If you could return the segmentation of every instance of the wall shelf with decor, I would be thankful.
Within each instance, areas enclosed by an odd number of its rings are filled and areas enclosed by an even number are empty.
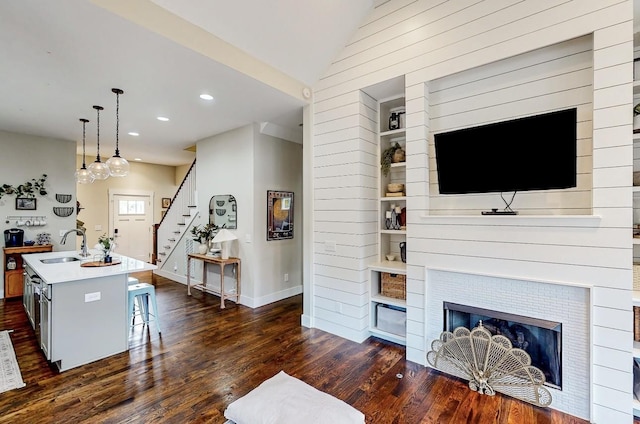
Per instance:
[[[400,344],[406,344],[406,263],[401,260],[406,255],[400,245],[406,246],[406,193],[405,189],[406,177],[405,146],[406,146],[405,99],[401,94],[378,101],[379,118],[378,141],[378,208],[379,226],[377,234],[377,260],[369,266],[369,314],[370,320],[369,327],[370,333],[374,336]]]
[[[379,122],[378,149],[380,169],[378,189],[379,195],[378,208],[379,220],[378,243],[378,261],[385,262],[389,254],[393,256],[392,262],[398,262],[405,266],[400,260],[401,256],[400,243],[406,242],[406,193],[405,189],[406,177],[405,147],[406,143],[405,109],[405,98],[400,95],[379,101]],[[399,150],[393,147],[399,145]]]

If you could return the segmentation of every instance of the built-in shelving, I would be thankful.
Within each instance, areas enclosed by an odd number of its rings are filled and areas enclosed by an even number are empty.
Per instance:
[[[384,175],[379,168],[378,187],[378,205],[379,227],[377,238],[377,261],[369,265],[370,333],[374,336],[400,344],[406,344],[406,329],[400,334],[387,331],[378,327],[378,305],[394,308],[394,310],[406,313],[406,299],[399,299],[382,295],[381,290],[383,274],[406,275],[406,264],[401,261],[400,243],[406,242],[406,226],[401,229],[386,228],[387,214],[394,208],[405,209],[407,200],[404,189],[401,195],[388,196],[387,185],[391,183],[406,184],[406,162],[396,162],[391,164],[388,175]],[[405,127],[402,123],[400,128],[388,131],[388,126],[391,109],[405,106],[405,98],[401,95],[379,101],[378,164],[383,151],[393,143],[398,142],[404,149],[405,145]],[[394,261],[387,260],[387,255],[394,255]],[[400,122],[404,123],[404,117]]]

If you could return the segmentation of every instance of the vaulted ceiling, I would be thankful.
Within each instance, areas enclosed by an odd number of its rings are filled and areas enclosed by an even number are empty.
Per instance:
[[[272,0],[245,0],[231,1],[209,0],[20,0],[0,2],[0,130],[76,141],[81,154],[82,126],[78,119],[88,118],[86,155],[95,156],[97,133],[95,104],[105,107],[100,114],[100,154],[105,159],[114,154],[116,127],[116,97],[111,88],[120,88],[119,135],[121,154],[129,160],[139,158],[144,162],[171,165],[187,164],[193,160],[193,152],[186,150],[199,140],[254,122],[266,122],[289,129],[291,134],[301,134],[302,108],[309,100],[303,93],[304,88],[312,88],[367,15],[380,0]],[[213,95],[214,100],[201,100],[199,94]],[[159,115],[170,119],[165,122],[156,120]]]

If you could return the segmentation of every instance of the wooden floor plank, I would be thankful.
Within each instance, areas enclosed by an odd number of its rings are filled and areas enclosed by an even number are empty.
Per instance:
[[[225,423],[224,410],[229,404],[281,370],[352,405],[364,413],[368,424],[403,423],[479,423],[519,424],[563,422],[583,424],[587,422],[550,409],[543,409],[498,395],[489,397],[470,391],[466,382],[405,360],[404,347],[372,337],[362,343],[355,343],[317,329],[304,328],[300,324],[302,296],[297,296],[254,309],[227,302],[227,308],[221,310],[218,297],[196,291],[192,296],[187,296],[185,286],[155,275],[156,294],[163,332],[159,335],[154,326],[136,326],[130,333],[129,351],[60,373],[45,361],[19,300],[8,300],[0,304],[1,327],[15,329],[11,336],[26,387],[0,394],[0,423]],[[143,282],[152,282],[150,273],[135,275]]]

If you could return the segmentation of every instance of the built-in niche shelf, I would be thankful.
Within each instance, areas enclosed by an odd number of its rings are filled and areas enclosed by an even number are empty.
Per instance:
[[[473,225],[489,225],[498,224],[503,225],[511,223],[519,225],[541,225],[570,227],[572,220],[578,227],[591,227],[596,228],[600,226],[601,220],[601,216],[597,215],[428,215],[422,214],[419,219],[434,224],[453,224],[458,225],[462,224]]]
[[[379,135],[381,137],[387,137],[395,135],[404,135],[406,130],[407,129],[403,127],[403,128],[393,130],[385,131],[380,132]]]

